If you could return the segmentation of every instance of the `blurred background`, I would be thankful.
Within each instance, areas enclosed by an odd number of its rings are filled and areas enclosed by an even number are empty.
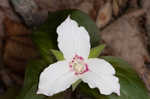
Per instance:
[[[106,44],[106,47],[102,54],[103,55],[110,55],[119,57],[125,60],[132,65],[135,70],[136,70],[140,77],[144,82],[148,89],[150,90],[150,10],[150,0],[0,0],[0,99],[13,99],[19,92],[23,84],[24,78],[25,69],[27,65],[28,60],[39,57],[39,55],[29,36],[32,33],[30,29],[41,24],[46,20],[48,16],[48,12],[52,12],[65,9],[78,9],[88,14],[95,23],[100,30],[100,33],[99,33],[101,40],[100,42]],[[78,93],[76,99],[83,99],[84,95]],[[69,99],[70,93],[68,90],[65,95]],[[88,99],[88,97],[84,98]]]

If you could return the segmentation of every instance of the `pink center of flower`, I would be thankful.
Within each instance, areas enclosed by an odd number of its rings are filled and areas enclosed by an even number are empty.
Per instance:
[[[71,62],[69,64],[69,68],[70,66],[71,70],[75,71],[75,75],[83,74],[84,73],[88,71],[89,69],[88,70],[88,65],[84,62],[84,58],[80,56],[76,55],[75,55]]]

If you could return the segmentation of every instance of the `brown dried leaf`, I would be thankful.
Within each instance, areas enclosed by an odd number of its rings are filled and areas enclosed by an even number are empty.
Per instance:
[[[96,23],[98,27],[98,28],[102,28],[103,27],[109,23],[112,17],[112,6],[110,2],[107,2],[99,11],[96,21]]]
[[[42,9],[47,11],[51,11],[51,12],[60,10],[69,9],[78,9],[90,15],[92,19],[93,18],[95,21],[97,14],[97,9],[99,9],[100,5],[104,5],[102,4],[103,0],[60,0],[62,1],[56,0],[49,0],[51,1],[47,0],[35,0],[36,4]]]
[[[129,3],[130,7],[135,8],[139,8],[138,4],[139,0],[129,0]]]
[[[116,16],[118,16],[120,9],[119,8],[118,1],[117,0],[113,0],[113,5],[112,3],[113,9],[113,14]]]
[[[7,66],[11,68],[11,70],[15,71],[16,72],[22,73],[24,71],[26,64],[26,63],[29,59],[37,57],[37,53],[32,43],[32,40],[29,38],[30,30],[28,29],[22,24],[18,22],[14,21],[7,17],[5,17],[4,24],[5,25],[6,37],[4,51],[4,61]]]
[[[8,1],[9,0],[0,0],[0,37],[4,37],[3,23],[4,17],[6,17],[6,16],[14,20],[19,20],[17,16],[18,15],[15,15]]]
[[[78,9],[88,14],[92,11],[93,7],[93,3],[91,2],[90,2],[84,1],[86,2],[82,2],[77,9]]]
[[[0,4],[1,7],[9,8],[9,4],[8,0],[0,0],[1,3]]]
[[[31,44],[30,39],[26,37],[15,37],[8,39],[6,42],[4,56],[4,60],[5,64],[6,64],[10,67],[11,67],[12,70],[17,71],[19,72],[24,70],[25,68],[26,62],[30,59],[38,56],[37,55],[37,54],[35,50]]]
[[[27,61],[23,61],[16,59],[15,59],[12,57],[7,57],[7,59],[3,61],[5,61],[5,64],[9,69],[10,70],[14,72],[16,72],[20,74],[24,74],[27,63]]]
[[[118,2],[119,7],[124,8],[126,5],[128,1],[129,0],[117,0]]]
[[[146,28],[148,32],[149,36],[150,34],[150,0],[142,0],[142,3],[141,4],[144,10],[145,10],[146,16]]]
[[[3,15],[4,18],[6,16],[14,20],[19,20],[18,15],[17,17],[16,13],[14,13],[12,6],[10,4],[9,0],[0,0],[0,11]],[[0,20],[1,20],[1,19],[0,18]],[[2,20],[3,20],[3,19],[2,18]]]
[[[12,85],[12,81],[9,76],[7,72],[5,71],[7,70],[1,70],[0,72],[0,76],[3,81],[7,87],[13,86]]]
[[[18,22],[14,21],[7,17],[4,18],[4,22],[3,22],[5,27],[6,35],[9,36],[14,36],[25,35],[30,34],[30,31],[22,24]]]
[[[12,7],[10,5],[8,0],[0,0],[0,70],[1,68],[0,75],[1,79],[5,84],[8,88],[9,87],[12,85],[12,82],[10,78],[5,69],[5,64],[3,64],[3,55],[4,47],[4,43],[3,40],[4,42],[4,37],[5,35],[3,21],[4,21],[4,17],[7,16],[14,20],[19,20],[17,16],[13,11]]]
[[[72,0],[74,1],[70,0],[60,0],[62,1],[58,0],[35,0],[36,4],[42,9],[50,11],[54,12],[53,11],[61,10],[66,9],[71,7],[69,6],[73,6],[77,4],[75,3],[79,1],[84,1],[82,0]]]
[[[143,8],[147,10],[150,9],[150,1],[148,0],[141,0],[141,4]],[[148,11],[148,13],[149,13],[149,12]]]
[[[36,4],[42,9],[50,11],[54,11],[66,9],[78,9],[83,11],[87,13],[89,13],[89,12],[93,7],[93,0],[60,0],[62,1],[56,0],[50,0],[52,1],[46,0],[35,0]]]
[[[11,38],[7,40],[5,47],[5,52],[4,57],[7,56],[5,57],[10,56],[16,58],[25,60],[28,59],[32,58],[36,56],[37,56],[36,52],[31,44],[30,39],[26,37],[18,37],[19,39],[16,39],[17,37],[15,38]],[[30,41],[27,41],[28,40]]]
[[[2,38],[0,36],[0,48],[1,50],[0,51],[2,51],[3,45]]]
[[[104,41],[111,50],[112,54],[115,56],[120,57],[129,62],[135,69],[139,74],[142,78],[144,73],[145,75],[145,61],[150,61],[149,55],[147,50],[146,47],[145,41],[145,37],[142,32],[140,32],[138,23],[137,18],[133,17],[130,17],[131,13],[120,18],[113,23],[111,24],[107,27],[101,32],[101,36]],[[145,82],[147,85],[149,89],[150,87],[148,84],[149,82],[150,84],[150,79],[146,79]],[[145,79],[144,77],[143,79]]]
[[[91,12],[90,11],[90,16],[96,21],[97,16],[100,8],[102,8],[105,3],[104,1],[106,0],[94,0],[93,3],[93,8]]]
[[[2,21],[3,21],[3,17],[4,17],[2,12],[0,12],[0,35],[1,39],[0,37],[1,40],[3,36],[4,38],[4,33]]]

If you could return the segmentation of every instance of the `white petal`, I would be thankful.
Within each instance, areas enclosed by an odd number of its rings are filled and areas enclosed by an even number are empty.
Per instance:
[[[89,35],[87,31],[84,27],[78,25],[78,23],[70,18],[70,16],[68,16],[68,17],[60,26],[59,25],[57,29],[58,37],[58,45],[59,49],[63,52],[65,59],[69,59],[73,58],[75,54],[79,54],[77,55],[84,57],[85,59],[88,58],[90,50],[90,40]]]
[[[81,79],[86,83],[88,83],[89,87],[92,88],[98,88],[101,94],[108,95],[112,94],[113,92],[117,94],[118,95],[120,95],[120,86],[118,78],[112,75],[103,75],[99,73],[100,74],[95,73],[91,71],[88,71],[90,72],[85,72],[87,73],[83,74]]]
[[[97,87],[101,93],[101,94],[108,95],[109,95],[114,92],[118,94],[119,96],[120,94],[120,86],[118,78],[114,76],[115,72],[115,71],[111,64],[110,64],[106,61],[102,59],[94,58],[92,59],[87,60],[88,68],[89,68],[89,72],[86,73],[81,76],[83,81],[87,83],[88,83],[88,84],[91,88],[95,88]]]
[[[98,73],[105,74],[115,74],[115,71],[112,65],[103,59],[95,58],[91,58],[87,60],[86,63],[88,64],[88,68],[94,72],[100,74]]]
[[[71,71],[70,70],[68,64],[69,63],[65,61],[62,61],[55,63],[46,68],[41,74],[40,76],[40,80],[39,82],[37,94],[43,94],[48,96],[52,96],[52,95],[63,91],[70,87],[72,83],[73,83],[79,79],[74,75],[75,74]]]

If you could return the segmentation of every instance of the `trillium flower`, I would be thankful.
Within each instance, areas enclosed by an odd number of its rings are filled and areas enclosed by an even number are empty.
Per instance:
[[[63,53],[65,60],[56,62],[57,63],[52,64],[45,69],[44,70],[40,75],[40,77],[37,94],[43,94],[49,96],[51,96],[58,93],[63,91],[70,87],[71,85],[80,79],[84,82],[88,84],[90,88],[98,88],[101,94],[108,95],[112,93],[117,93],[115,94],[120,95],[120,87],[119,80],[115,75],[115,71],[111,64],[104,60],[103,59],[95,58],[88,59],[88,58],[90,51],[90,39],[89,35],[87,31],[84,27],[78,25],[78,23],[70,18],[70,16],[68,16],[66,20],[58,26],[57,30],[58,38],[58,46],[61,52]]]

